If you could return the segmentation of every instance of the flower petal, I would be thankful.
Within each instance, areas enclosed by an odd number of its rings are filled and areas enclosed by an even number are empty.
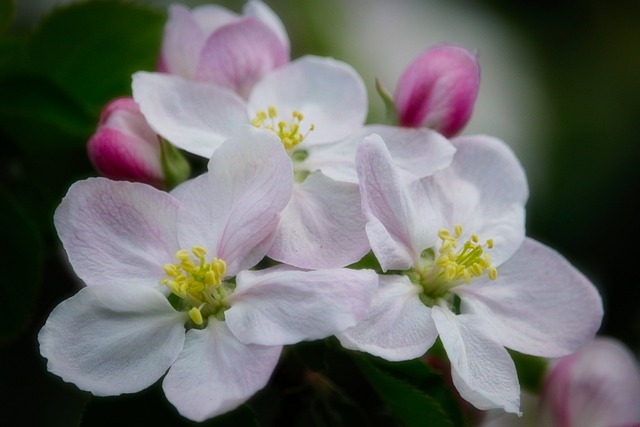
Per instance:
[[[418,295],[419,289],[410,283],[406,276],[391,276],[379,276],[379,288],[374,298],[369,311],[365,318],[355,326],[336,335],[345,348],[363,351],[391,361],[409,360],[422,356],[433,344],[438,335],[431,317],[431,309],[425,306],[420,300]]]
[[[303,268],[333,268],[342,267],[360,260],[370,249],[364,229],[364,218],[361,212],[359,189],[353,184],[334,181],[317,172],[308,176],[303,183],[294,185],[294,191],[290,202],[282,214],[282,218],[276,239],[268,253],[269,257],[281,262]]]
[[[224,26],[213,33],[206,42],[202,50],[196,73],[196,79],[216,84],[225,87],[246,98],[256,82],[267,72],[288,62],[288,53],[278,37],[266,24],[254,18],[244,18]]]
[[[246,401],[255,393],[266,385],[277,363],[281,350],[280,346],[243,345],[231,332],[225,323],[210,318],[208,325],[204,330],[191,329],[187,334],[184,349],[163,380],[163,389],[167,398],[176,408],[180,414],[194,421],[202,421],[234,409]]]
[[[289,120],[295,110],[305,115],[300,127],[304,133],[312,123],[315,127],[305,138],[302,144],[308,146],[317,143],[335,142],[348,136],[359,129],[364,123],[366,117],[368,104],[366,88],[361,78],[350,65],[333,59],[310,56],[305,56],[269,73],[255,85],[248,102],[251,118],[260,110],[265,110],[271,105],[276,106],[280,119]]]
[[[279,215],[290,200],[293,183],[293,171],[291,162],[274,132],[247,127],[229,139],[215,152],[210,161],[208,173],[195,179],[185,188],[181,188],[178,194],[184,199],[185,208],[180,211],[178,222],[179,237],[182,247],[188,248],[194,245],[202,246],[213,256],[223,259],[227,265],[227,276],[233,276],[242,269],[252,267],[264,257],[268,249],[269,238],[277,231]]]
[[[528,195],[528,189],[524,170],[512,151],[502,142],[495,138],[484,136],[471,136],[455,138],[453,142],[457,149],[454,159],[450,167],[433,175],[433,178],[426,178],[425,184],[431,182],[439,187],[444,200],[449,204],[449,208],[439,208],[446,222],[443,226],[452,230],[455,224],[463,225],[463,234],[460,240],[465,241],[473,234],[477,234],[481,241],[491,238],[495,242],[490,254],[494,264],[498,266],[512,255],[520,247],[525,235],[525,205]],[[434,192],[433,188],[425,191]]]
[[[255,17],[267,25],[278,37],[281,43],[285,48],[288,53],[290,49],[290,45],[288,36],[285,27],[280,19],[264,2],[257,0],[250,0],[243,6],[243,14],[246,16]]]
[[[109,180],[104,178],[91,178],[73,184],[57,209],[54,218],[55,226],[75,272],[87,285],[115,285],[119,284],[157,286],[164,275],[162,266],[172,260],[178,245],[176,234],[177,200],[168,194],[145,184]]]
[[[429,246],[428,242],[434,239],[434,231],[428,229],[432,222],[429,216],[433,213],[429,208],[418,212],[414,203],[426,201],[426,194],[412,194],[412,187],[401,176],[380,136],[373,135],[364,139],[357,151],[356,166],[360,183],[363,210],[367,218],[366,232],[373,250],[383,270],[407,270],[419,256],[421,251]]]
[[[183,347],[185,314],[175,311],[162,293],[147,287],[135,287],[114,284],[107,286],[97,286],[81,289],[77,294],[61,303],[53,310],[38,336],[41,354],[48,359],[48,370],[84,390],[90,391],[95,395],[114,395],[137,392],[151,385],[161,377],[176,359]]]
[[[187,81],[177,76],[166,75],[158,73],[136,72],[133,76],[133,96],[152,129],[178,147],[197,155],[209,158],[225,139],[249,122],[244,101],[233,92],[207,83]]]
[[[597,290],[583,275],[555,251],[528,238],[513,257],[498,269],[498,278],[494,281],[475,281],[467,286],[461,286],[455,289],[462,299],[461,310],[480,316],[489,324],[502,345],[520,352],[545,357],[559,357],[574,351],[594,336],[600,325],[603,314],[602,302]]]
[[[455,315],[450,310],[435,306],[432,310],[432,316],[444,347],[451,363],[453,383],[462,397],[479,409],[483,410],[495,408],[501,408],[508,412],[519,413],[519,405],[520,391],[516,369],[512,359],[502,345],[487,335],[478,316],[466,315]]]
[[[378,276],[371,270],[335,269],[306,271],[280,266],[257,271],[241,271],[237,277],[237,287],[228,300],[231,307],[224,314],[230,330],[243,342],[265,345],[277,345],[292,344],[304,340],[320,339],[334,334],[356,324],[365,315],[378,284]]]
[[[194,18],[188,9],[181,5],[171,5],[169,8],[169,17],[164,28],[159,64],[160,71],[176,74],[188,78],[192,78],[194,73],[201,49],[207,36],[199,26]]]

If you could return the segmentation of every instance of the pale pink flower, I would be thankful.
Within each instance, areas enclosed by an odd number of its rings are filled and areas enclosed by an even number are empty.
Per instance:
[[[378,283],[373,271],[348,269],[302,270],[285,265],[254,271],[249,270],[265,257],[292,191],[292,166],[277,136],[263,130],[249,129],[223,143],[210,160],[208,172],[182,184],[169,194],[143,184],[95,178],[73,184],[55,214],[55,226],[75,273],[87,286],[54,309],[39,334],[40,353],[48,359],[48,370],[98,396],[138,392],[164,377],[162,385],[165,395],[183,416],[198,422],[236,408],[267,383],[277,363],[283,345],[326,337],[354,325],[364,316]]]
[[[520,390],[514,364],[505,347],[527,354],[555,358],[571,353],[593,337],[602,319],[602,302],[596,288],[557,252],[525,236],[525,203],[529,192],[522,167],[507,146],[497,139],[485,136],[460,137],[452,141],[457,150],[450,166],[419,180],[409,179],[399,171],[379,134],[364,139],[358,150],[356,161],[364,212],[367,218],[366,230],[374,253],[386,275],[380,275],[380,285],[368,316],[358,325],[337,335],[346,348],[361,350],[392,361],[413,359],[422,356],[439,336],[449,358],[453,382],[462,397],[480,409],[499,408],[518,414]]]
[[[467,123],[472,113],[479,89],[480,71],[476,55],[459,46],[448,44],[441,44],[428,49],[415,59],[404,71],[398,82],[394,96],[399,125],[410,127],[427,127],[438,131],[447,137],[455,136]]]

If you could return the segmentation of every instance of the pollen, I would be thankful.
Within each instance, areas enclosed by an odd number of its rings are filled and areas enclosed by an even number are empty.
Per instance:
[[[439,256],[435,262],[442,270],[444,276],[448,282],[461,279],[468,284],[472,278],[481,276],[486,273],[491,280],[497,279],[497,270],[492,264],[491,257],[484,250],[493,248],[494,241],[491,239],[486,240],[484,244],[480,243],[479,238],[476,234],[472,234],[469,239],[464,244],[460,245],[458,241],[462,234],[462,227],[459,225],[455,225],[453,235],[446,229],[439,230],[438,235],[442,242],[439,252]]]
[[[271,104],[266,111],[260,109],[250,123],[257,128],[264,128],[273,131],[281,140],[286,150],[290,152],[307,137],[309,133],[315,129],[314,124],[310,124],[305,133],[301,130],[301,123],[304,119],[304,115],[298,111],[293,111],[291,118],[287,121],[280,118],[276,107]]]
[[[226,263],[218,258],[214,258],[207,262],[207,250],[200,246],[193,246],[190,252],[184,249],[177,251],[175,257],[178,262],[171,264],[166,264],[162,267],[166,276],[159,283],[168,287],[180,300],[180,308],[187,311],[191,320],[195,325],[200,326],[204,324],[207,317],[224,311],[226,307],[224,299],[231,289],[223,280],[226,272]]]

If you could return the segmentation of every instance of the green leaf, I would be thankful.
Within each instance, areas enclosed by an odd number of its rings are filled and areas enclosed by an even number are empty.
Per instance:
[[[441,404],[432,396],[419,387],[422,382],[431,382],[436,374],[432,372],[421,361],[414,361],[391,363],[358,356],[354,358],[358,366],[382,399],[389,407],[397,418],[403,422],[407,427],[428,425],[432,427],[453,427],[454,424]],[[413,380],[408,381],[405,377],[408,373]],[[388,370],[393,369],[395,374]]]
[[[534,394],[539,393],[548,367],[548,362],[546,359],[534,356],[524,354],[508,349],[508,351],[512,358],[516,366],[519,381],[522,388]]]
[[[131,96],[131,75],[138,70],[155,70],[163,28],[167,17],[162,13],[129,3],[99,0],[101,1],[79,2],[58,9],[45,18],[34,35],[30,51],[29,62],[34,72],[47,76],[93,111],[98,112],[107,101],[119,96]]]
[[[0,342],[8,341],[22,331],[30,319],[35,303],[42,270],[44,254],[43,244],[36,228],[31,221],[28,214],[5,189],[0,188],[0,221],[4,226],[0,256],[7,268],[3,269],[3,278],[0,282],[0,292],[2,296],[0,306]]]
[[[14,15],[15,8],[14,7],[13,0],[0,0],[0,33],[5,32],[9,27],[13,19]]]
[[[73,99],[69,97],[66,93],[46,79],[40,77],[24,75],[0,76],[0,128],[22,149],[27,153],[35,153],[63,147],[71,147],[84,145],[94,129],[98,118],[91,115]]]

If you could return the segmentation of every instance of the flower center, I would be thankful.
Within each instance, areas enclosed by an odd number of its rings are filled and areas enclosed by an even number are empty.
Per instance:
[[[206,259],[206,250],[199,246],[192,246],[191,253],[183,249],[176,252],[175,257],[179,262],[174,264],[165,264],[163,268],[167,276],[159,282],[163,285],[168,286],[174,296],[178,297],[177,308],[188,312],[193,323],[198,327],[202,327],[208,317],[213,315],[223,320],[225,310],[229,307],[225,300],[228,295],[233,292],[235,285],[223,281],[226,270],[226,264],[222,259],[214,258],[207,264]]]
[[[484,244],[480,244],[478,236],[472,233],[470,239],[462,244],[458,241],[462,234],[462,229],[461,225],[455,225],[453,233],[446,229],[439,230],[438,237],[442,241],[437,258],[432,249],[427,249],[422,254],[420,263],[406,273],[413,283],[422,287],[422,299],[425,304],[432,306],[434,301],[445,296],[451,288],[470,282],[475,277],[479,277],[485,274],[492,280],[497,279],[497,269],[493,266],[490,255],[485,251],[493,248],[493,239],[486,240]]]
[[[301,132],[300,125],[304,118],[303,114],[298,111],[292,112],[292,119],[288,121],[278,119],[278,112],[275,106],[272,105],[268,107],[267,111],[259,110],[251,122],[252,125],[259,128],[264,128],[273,131],[281,140],[286,150],[291,154],[296,146],[301,143],[304,139],[314,128],[314,124],[310,125],[308,130],[304,133]]]

